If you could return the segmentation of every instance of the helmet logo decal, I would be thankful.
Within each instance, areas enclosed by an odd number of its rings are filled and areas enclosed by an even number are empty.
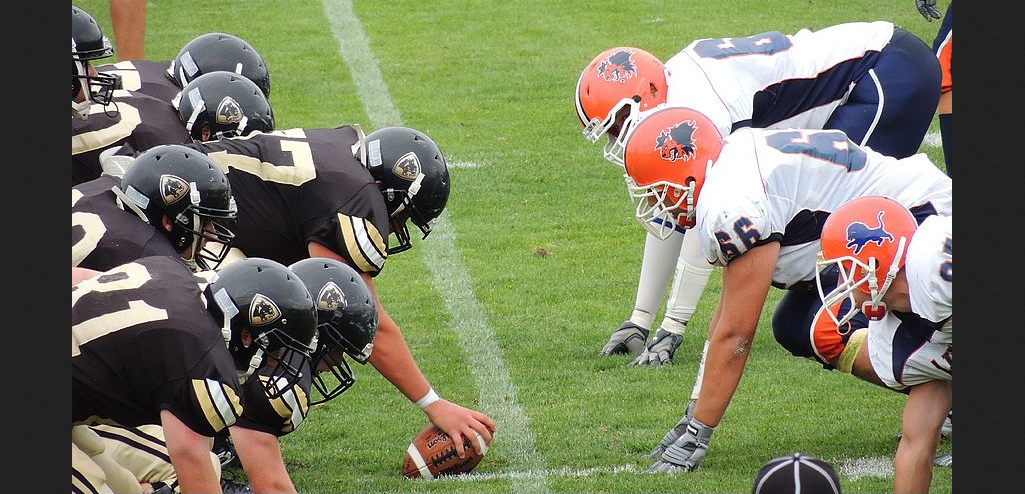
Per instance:
[[[163,201],[166,205],[170,205],[176,203],[188,194],[190,190],[188,183],[178,176],[165,174],[161,176],[159,183],[159,188]]]
[[[623,84],[628,80],[636,76],[637,72],[636,65],[632,58],[634,52],[627,50],[620,50],[604,59],[598,64],[597,71],[598,75],[606,81]]]
[[[659,151],[662,159],[672,162],[679,160],[687,161],[694,158],[696,154],[696,141],[693,135],[698,128],[694,120],[686,120],[674,126],[665,128],[656,138],[656,143],[654,150]]]
[[[216,111],[216,122],[223,125],[233,123],[239,123],[242,119],[242,111],[239,105],[234,99],[227,95],[219,104]]]
[[[338,308],[347,306],[344,294],[340,288],[333,282],[328,282],[320,291],[316,299],[316,305],[318,310],[327,311],[337,310]]]
[[[411,181],[415,180],[421,174],[421,166],[418,158],[415,152],[408,152],[397,160],[393,168],[393,173],[400,178]]]
[[[849,225],[847,229],[847,241],[846,248],[853,248],[854,255],[858,255],[865,246],[870,242],[874,242],[880,247],[886,242],[893,242],[893,236],[885,230],[885,226],[882,219],[885,211],[879,211],[877,218],[878,227],[872,228],[861,222],[854,222]]]
[[[263,326],[277,321],[281,316],[281,312],[275,303],[267,297],[261,294],[256,294],[253,299],[250,305],[250,321],[253,326]]]

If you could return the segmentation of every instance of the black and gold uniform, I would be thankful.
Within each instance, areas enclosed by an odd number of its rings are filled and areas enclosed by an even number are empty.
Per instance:
[[[72,266],[104,271],[128,262],[144,257],[158,255],[180,259],[181,255],[175,251],[168,237],[149,224],[145,216],[133,211],[130,206],[118,200],[112,188],[120,185],[120,179],[105,175],[72,188]]]
[[[181,90],[181,88],[168,73],[171,61],[150,61],[136,60],[101,65],[94,67],[102,74],[113,74],[118,76],[121,82],[120,89],[138,93],[170,103]]]
[[[232,229],[235,235],[232,245],[249,257],[268,258],[286,265],[309,257],[308,242],[319,243],[339,254],[358,271],[374,276],[383,268],[386,259],[389,230],[388,215],[383,194],[360,159],[361,131],[351,125],[333,129],[293,129],[187,145],[206,153],[225,170],[238,207],[238,218]]]
[[[302,377],[289,390],[274,398],[270,398],[265,391],[268,381],[271,377],[271,369],[266,366],[248,379],[242,386],[242,401],[244,405],[244,411],[237,421],[235,426],[260,431],[280,437],[295,431],[308,415],[310,407],[310,391],[312,384],[312,373],[307,359],[303,364]],[[223,435],[227,435],[226,430]]]
[[[99,158],[101,153],[107,149],[129,143],[134,149],[145,150],[163,144],[181,144],[193,141],[177,111],[170,103],[140,93],[118,90],[114,92],[113,104],[106,106],[94,105],[90,108],[88,120],[72,119],[72,186],[80,184],[99,177],[102,171]]]
[[[194,275],[177,258],[156,256],[144,258],[109,270],[72,288],[72,425],[106,423],[130,426],[160,423],[159,412],[166,409],[196,433],[211,437],[234,423],[243,411],[237,372],[218,323],[204,305],[202,292],[209,280]]]

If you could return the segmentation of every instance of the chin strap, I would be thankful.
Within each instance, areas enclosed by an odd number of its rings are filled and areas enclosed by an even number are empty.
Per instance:
[[[907,241],[907,237],[901,237],[898,244],[896,255],[890,265],[884,280],[882,287],[878,287],[878,282],[875,276],[871,276],[868,281],[870,293],[874,295],[870,300],[862,304],[862,312],[871,320],[876,321],[881,319],[886,314],[886,305],[882,299],[900,270],[900,263],[903,258]],[[874,274],[876,267],[876,258],[869,258],[870,269]]]

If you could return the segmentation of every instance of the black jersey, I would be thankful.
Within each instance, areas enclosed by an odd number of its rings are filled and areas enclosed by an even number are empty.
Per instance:
[[[120,206],[112,188],[120,184],[120,179],[105,175],[100,178],[72,187],[72,265],[99,271],[105,271],[119,265],[144,257],[158,255],[180,258],[180,254],[175,251],[168,237],[149,224],[145,218],[136,213],[128,206]]]
[[[171,78],[168,72],[171,61],[125,61],[116,63],[96,66],[97,72],[115,74],[121,78],[121,89],[142,94],[170,103],[177,95],[181,91],[181,87]]]
[[[238,207],[238,218],[232,229],[235,236],[232,245],[249,257],[268,258],[287,265],[309,257],[308,242],[317,242],[339,254],[356,270],[374,276],[383,268],[386,259],[389,230],[388,215],[383,195],[368,170],[354,154],[360,144],[357,130],[349,125],[335,129],[291,129],[188,145],[205,152],[225,169]]]
[[[235,425],[240,427],[260,431],[280,437],[294,431],[308,415],[310,407],[309,398],[312,381],[312,376],[309,361],[305,360],[300,379],[293,385],[291,390],[286,391],[276,398],[269,398],[265,391],[273,369],[265,366],[247,380],[242,386],[242,402],[245,408]]]
[[[234,423],[242,412],[238,375],[218,324],[207,310],[201,297],[208,279],[194,275],[180,262],[172,258],[156,256],[122,265],[72,287],[72,424],[112,423],[125,426],[160,424],[159,413],[166,408],[193,431],[210,437]]]
[[[114,93],[113,103],[107,106],[91,105],[88,120],[72,119],[72,186],[100,177],[101,169],[99,155],[106,149],[128,143],[136,150],[143,151],[159,145],[191,143],[192,139],[177,111],[170,103],[138,93],[118,90]]]

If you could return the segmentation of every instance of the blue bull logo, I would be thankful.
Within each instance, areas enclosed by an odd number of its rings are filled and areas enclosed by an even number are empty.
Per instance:
[[[848,242],[846,248],[854,248],[854,255],[858,255],[865,246],[870,242],[874,242],[881,247],[884,241],[893,242],[893,236],[885,230],[885,226],[882,220],[884,212],[880,211],[877,217],[878,228],[871,228],[863,222],[854,222],[849,225],[846,233]]]
[[[601,78],[609,82],[624,83],[637,74],[636,65],[632,58],[634,52],[626,50],[620,50],[600,62],[597,68],[597,72]]]

